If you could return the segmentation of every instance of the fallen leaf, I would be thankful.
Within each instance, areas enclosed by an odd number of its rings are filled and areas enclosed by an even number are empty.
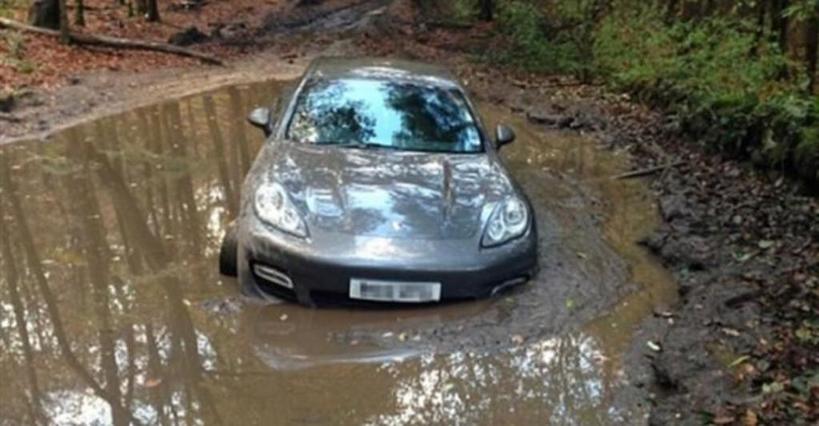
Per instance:
[[[162,379],[160,378],[150,378],[145,381],[144,386],[146,388],[153,388],[157,386],[162,383]]]
[[[672,312],[668,311],[661,311],[655,310],[654,313],[655,316],[663,318],[671,318],[675,315]]]
[[[758,423],[758,418],[755,412],[749,409],[745,413],[742,419],[742,422],[743,426],[756,426]]]
[[[750,359],[750,355],[744,355],[737,358],[728,365],[728,368],[732,368],[737,366]]]
[[[772,382],[767,384],[763,384],[762,388],[763,394],[773,394],[778,393],[784,390],[784,386],[782,383],[776,382]]]
[[[725,416],[721,416],[715,417],[712,421],[712,423],[718,425],[730,424],[734,422],[735,421],[735,417],[731,416],[723,415]]]
[[[735,373],[735,377],[738,382],[744,381],[746,379],[757,375],[757,369],[751,363],[745,362],[738,365],[737,371]]]
[[[806,413],[810,410],[810,407],[805,403],[801,401],[795,401],[792,405],[793,407],[798,409],[803,412]]]
[[[730,328],[725,327],[720,330],[725,334],[734,337],[736,337],[740,336],[740,332],[738,330]]]
[[[741,255],[734,254],[735,259],[741,263],[745,263],[746,262],[755,256],[756,253],[752,252],[748,252],[750,253],[745,253]]]
[[[758,243],[758,247],[761,249],[767,249],[773,246],[774,244],[774,242],[770,240],[760,240]]]

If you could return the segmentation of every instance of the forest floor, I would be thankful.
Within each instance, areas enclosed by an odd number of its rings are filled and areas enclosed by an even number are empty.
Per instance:
[[[163,2],[162,24],[146,24],[108,1],[88,1],[86,32],[162,40],[195,25],[206,37],[190,47],[228,59],[227,67],[205,66],[189,59],[165,54],[62,46],[50,37],[1,33],[0,54],[22,49],[13,60],[0,61],[0,87],[13,95],[0,110],[0,143],[45,136],[65,126],[165,99],[227,84],[262,80],[271,75],[298,75],[311,58],[321,54],[389,55],[445,63],[456,71],[480,100],[508,106],[538,125],[596,136],[604,147],[628,152],[636,170],[674,164],[650,175],[665,224],[643,243],[660,257],[679,281],[681,303],[671,312],[657,312],[638,332],[629,357],[634,385],[651,389],[654,424],[756,424],[819,420],[819,223],[819,203],[790,179],[762,174],[747,165],[710,153],[691,143],[660,113],[634,103],[626,96],[608,93],[603,86],[583,84],[568,77],[535,75],[481,63],[479,53],[500,43],[489,26],[460,27],[420,15],[409,1],[364,0],[286,1],[211,0],[193,8]]]

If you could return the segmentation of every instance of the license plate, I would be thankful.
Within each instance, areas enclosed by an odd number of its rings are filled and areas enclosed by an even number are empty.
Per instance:
[[[435,302],[440,300],[441,284],[437,282],[413,282],[359,279],[354,278],[350,280],[349,297],[353,299],[387,302],[401,302],[414,303]]]

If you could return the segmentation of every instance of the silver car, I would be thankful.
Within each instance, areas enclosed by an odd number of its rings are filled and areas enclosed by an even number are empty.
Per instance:
[[[268,138],[250,171],[243,188],[240,214],[225,236],[220,257],[221,273],[238,276],[243,292],[251,295],[289,299],[308,305],[359,303],[432,303],[450,299],[486,297],[527,280],[537,271],[537,232],[530,202],[504,167],[497,150],[514,140],[514,131],[500,124],[490,138],[460,84],[447,70],[434,65],[386,59],[321,58],[312,63],[295,89],[272,109],[254,109],[248,120],[263,130]]]

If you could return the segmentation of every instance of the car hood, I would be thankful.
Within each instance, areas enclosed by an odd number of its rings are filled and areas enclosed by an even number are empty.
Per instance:
[[[301,212],[311,233],[343,233],[364,236],[416,239],[466,239],[478,236],[495,203],[514,193],[514,188],[504,169],[487,154],[456,154],[400,151],[374,148],[360,149],[335,146],[322,146],[285,142],[268,144],[261,176],[283,185],[292,201]]]

